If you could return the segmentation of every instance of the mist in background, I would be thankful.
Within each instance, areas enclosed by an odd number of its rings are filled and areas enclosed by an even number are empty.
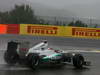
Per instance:
[[[29,4],[32,8],[33,9],[35,10],[35,14],[41,16],[51,16],[62,17],[66,17],[70,19],[71,17],[72,21],[74,19],[78,19],[82,18],[83,21],[83,19],[90,22],[92,21],[93,23],[92,19],[97,21],[93,22],[95,23],[99,23],[100,17],[99,12],[100,14],[99,6],[100,8],[100,0],[0,0],[0,11],[7,11],[13,9],[15,4],[20,4],[18,5],[23,4]]]

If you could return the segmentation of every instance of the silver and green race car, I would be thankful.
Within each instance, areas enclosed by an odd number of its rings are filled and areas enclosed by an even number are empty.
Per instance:
[[[73,53],[71,52],[67,52],[59,50],[54,49],[52,48],[48,48],[48,43],[45,39],[45,41],[43,41],[36,45],[31,48],[29,48],[27,52],[26,51],[24,59],[22,59],[19,52],[21,52],[17,49],[14,53],[14,49],[12,50],[13,52],[9,51],[9,48],[5,53],[4,58],[7,63],[10,64],[15,64],[21,60],[23,61],[24,60],[28,66],[32,68],[33,69],[34,69],[40,66],[42,64],[47,65],[51,64],[49,65],[55,65],[53,66],[57,65],[55,66],[61,65],[63,66],[69,63],[73,65],[74,67],[79,68],[83,68],[81,67],[90,65],[90,62],[86,61],[85,60],[85,59],[82,54]],[[13,43],[14,45],[14,42]],[[17,47],[17,44],[16,45]]]

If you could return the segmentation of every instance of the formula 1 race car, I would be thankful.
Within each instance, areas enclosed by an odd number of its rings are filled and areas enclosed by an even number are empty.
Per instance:
[[[7,49],[7,50],[4,55],[4,60],[5,58],[6,63],[11,64],[16,64],[17,62],[19,63],[21,61],[28,65],[29,66],[33,69],[34,69],[40,66],[40,64],[46,64],[57,65],[62,64],[60,65],[65,65],[67,63],[72,63],[74,67],[78,68],[82,68],[84,66],[89,66],[90,64],[90,62],[86,61],[85,60],[85,59],[82,54],[80,54],[69,52],[65,52],[60,50],[56,50],[52,48],[48,48],[48,43],[45,39],[45,41],[43,41],[36,45],[31,48],[30,47],[26,53],[24,53],[24,58],[21,57],[20,49],[18,49],[18,43],[12,42],[11,41]]]

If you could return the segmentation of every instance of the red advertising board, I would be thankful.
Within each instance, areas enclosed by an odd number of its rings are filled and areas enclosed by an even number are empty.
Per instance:
[[[1,25],[0,23],[0,34],[6,34],[7,30],[7,26],[5,25]]]
[[[7,24],[7,34],[19,34],[20,26],[19,24]]]

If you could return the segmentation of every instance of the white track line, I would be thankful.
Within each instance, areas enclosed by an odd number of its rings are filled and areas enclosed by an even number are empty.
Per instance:
[[[90,50],[92,51],[88,50],[90,51],[84,50],[68,50],[66,51],[64,50],[65,53],[70,52],[81,52],[92,53],[100,53],[100,50]]]

